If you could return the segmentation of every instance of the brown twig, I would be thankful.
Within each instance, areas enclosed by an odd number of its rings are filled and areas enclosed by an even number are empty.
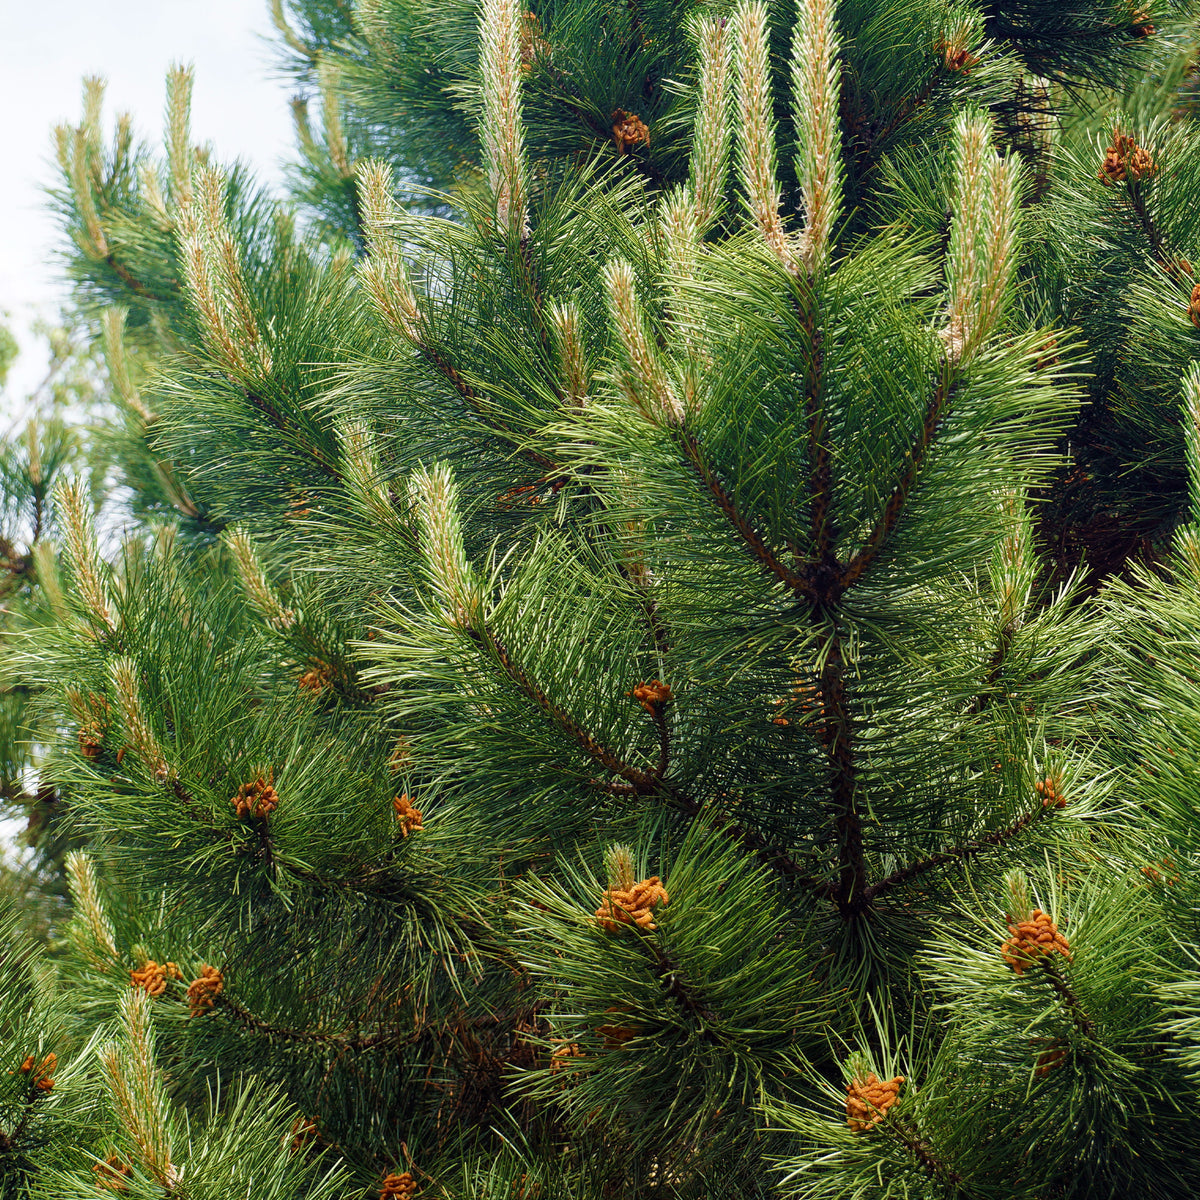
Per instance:
[[[946,865],[968,861],[975,856],[1002,845],[1042,818],[1049,810],[1049,806],[1040,803],[1036,808],[1024,814],[1009,825],[985,835],[978,839],[915,862],[872,884],[867,890],[868,898],[872,900],[915,878]]]
[[[592,785],[611,794],[633,796],[657,795],[684,815],[693,818],[698,817],[704,809],[703,804],[660,775],[645,771],[626,762],[615,752],[594,738],[571,717],[551,701],[542,690],[513,659],[507,648],[494,632],[471,630],[472,637],[480,645],[489,647],[513,683],[566,733],[595,761],[622,780],[623,784],[593,780]],[[813,879],[797,860],[781,847],[773,846],[762,835],[747,829],[718,814],[710,816],[716,826],[757,855],[764,864],[804,885],[822,892],[828,891],[828,885]]]
[[[820,692],[824,711],[821,733],[826,749],[839,858],[838,882],[832,896],[844,918],[860,915],[870,904],[864,848],[862,820],[857,805],[858,793],[852,720],[848,704],[840,632],[835,615],[828,625],[829,641],[821,674]]]
[[[659,758],[653,773],[654,777],[659,780],[663,779],[668,768],[670,753],[670,733],[666,716],[665,705],[653,705],[652,718],[657,730],[659,742]]]
[[[287,1042],[327,1045],[354,1051],[385,1047],[392,1048],[415,1044],[428,1037],[443,1037],[456,1031],[448,1025],[440,1028],[424,1024],[415,1032],[383,1028],[367,1034],[331,1033],[274,1025],[260,1018],[223,992],[214,998],[213,1006],[224,1011],[245,1028],[268,1037]],[[505,1012],[481,1015],[459,1023],[459,1027],[479,1030],[515,1024],[535,1016],[542,1005],[538,1002],[516,1013]]]
[[[812,586],[805,576],[789,569],[779,560],[750,522],[744,518],[706,461],[699,443],[691,432],[685,429],[675,430],[675,437],[685,457],[720,510],[764,571],[782,582],[797,595],[813,596]]]
[[[802,320],[811,348],[805,383],[805,411],[809,429],[808,438],[811,543],[813,557],[819,565],[827,565],[833,563],[836,532],[832,517],[833,483],[831,458],[826,440],[828,430],[824,405],[821,394],[823,370],[823,339],[810,305],[805,305],[802,311]]]
[[[907,462],[903,474],[893,489],[882,514],[872,529],[861,549],[847,564],[842,575],[843,586],[848,588],[858,581],[874,562],[883,545],[896,526],[909,495],[919,476],[925,457],[946,407],[957,389],[957,379],[950,376],[947,367],[935,388],[927,408],[918,437],[906,455]]]
[[[939,1159],[928,1142],[912,1124],[899,1116],[895,1116],[890,1120],[883,1123],[883,1127],[899,1140],[909,1151],[926,1172],[934,1178],[960,1188],[965,1181],[963,1176],[946,1163]]]
[[[1166,241],[1150,214],[1146,205],[1143,182],[1137,179],[1131,179],[1126,186],[1125,191],[1142,231],[1150,245],[1151,252],[1158,265],[1169,272],[1175,264],[1167,246]]]
[[[607,770],[623,779],[638,794],[645,794],[662,790],[664,782],[647,772],[626,762],[616,753],[595,739],[568,714],[552,702],[537,684],[532,681],[521,666],[515,662],[503,641],[493,631],[485,629],[481,631],[472,631],[478,642],[486,644],[495,655],[508,676],[524,694],[556,722],[576,743],[587,754]]]
[[[301,425],[291,416],[283,412],[263,395],[255,391],[246,391],[245,396],[248,403],[256,410],[261,413],[276,430],[286,435],[308,455],[330,478],[340,482],[342,477],[341,473],[322,449],[304,437]]]
[[[521,236],[518,248],[518,260],[522,282],[532,306],[537,335],[543,349],[548,355],[553,353],[554,344],[544,317],[544,300],[538,277],[537,266],[533,253],[531,239],[527,236]],[[560,387],[552,374],[547,378],[559,404],[564,403],[564,397]]]
[[[717,1016],[678,965],[653,937],[644,936],[643,941],[648,947],[654,959],[655,972],[666,994],[698,1023],[700,1036],[706,1040],[717,1042],[722,1040],[713,1027],[717,1021]]]
[[[129,269],[111,252],[102,259],[105,263],[121,280],[129,290],[139,297],[157,300],[162,299],[156,296],[135,278]]]
[[[426,343],[421,343],[419,349],[422,356],[431,365],[451,384],[475,414],[497,434],[512,445],[520,452],[535,462],[548,474],[557,475],[561,473],[559,464],[526,444],[502,421],[490,412],[484,397],[480,396],[453,364],[448,361],[437,348]]]
[[[1045,955],[1038,958],[1038,964],[1053,989],[1062,1001],[1076,1027],[1083,1036],[1090,1038],[1094,1036],[1097,1028],[1096,1023],[1087,1013],[1077,995],[1062,974],[1058,963],[1051,961],[1051,956]]]
[[[1006,625],[1001,631],[995,648],[990,658],[981,689],[972,703],[969,712],[976,715],[983,713],[991,704],[996,686],[1014,640],[1014,631],[1011,625]]]
[[[670,651],[670,643],[655,600],[649,586],[644,580],[640,572],[623,563],[617,563],[617,569],[623,579],[633,587],[638,595],[657,654],[663,659]]]

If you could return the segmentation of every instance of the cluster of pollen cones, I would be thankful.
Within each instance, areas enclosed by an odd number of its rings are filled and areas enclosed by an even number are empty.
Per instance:
[[[417,1194],[417,1185],[408,1171],[397,1174],[390,1174],[384,1179],[379,1200],[409,1200]]]
[[[852,1131],[859,1132],[866,1131],[884,1119],[889,1108],[897,1102],[901,1085],[905,1077],[896,1077],[887,1081],[880,1081],[874,1073],[868,1073],[864,1079],[858,1077],[849,1085],[846,1101],[847,1122]]]
[[[154,960],[147,960],[139,971],[130,971],[130,986],[141,988],[152,997],[161,996],[166,989],[167,979],[182,980],[183,974],[175,963],[170,961],[160,964]]]
[[[627,888],[611,887],[605,890],[600,907],[594,912],[599,925],[608,932],[615,932],[621,924],[632,924],[647,930],[657,929],[652,915],[655,905],[668,903],[669,897],[658,875],[636,882]]]
[[[1069,943],[1058,930],[1056,923],[1040,909],[1034,909],[1028,919],[1007,926],[1011,936],[1003,943],[1001,951],[1006,963],[1019,975],[1036,959],[1054,953],[1060,953],[1070,962],[1072,957]]]

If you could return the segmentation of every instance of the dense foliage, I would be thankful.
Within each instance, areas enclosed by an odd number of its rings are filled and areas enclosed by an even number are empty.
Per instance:
[[[1088,1],[807,0],[761,3],[275,0],[284,64],[295,80],[299,154],[284,201],[191,146],[188,71],[171,71],[163,155],[137,142],[125,117],[105,143],[99,82],[87,81],[82,124],[56,132],[78,304],[103,336],[112,415],[86,444],[135,524],[121,545],[96,533],[98,495],[76,471],[12,448],[6,518],[34,512],[26,609],[4,634],[25,737],[8,772],[71,817],[73,918],[53,961],[12,931],[0,1016],[0,1196],[649,1198],[1192,1196],[1199,1120],[1200,438],[1200,173],[1195,12]]]

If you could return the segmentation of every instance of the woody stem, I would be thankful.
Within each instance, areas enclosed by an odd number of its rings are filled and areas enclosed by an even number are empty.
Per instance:
[[[923,1136],[913,1123],[896,1115],[885,1126],[909,1151],[920,1165],[931,1177],[960,1189],[965,1181],[961,1175],[937,1156],[927,1139]]]
[[[1038,959],[1038,964],[1053,989],[1062,1001],[1064,1006],[1076,1027],[1083,1036],[1090,1038],[1094,1036],[1096,1031],[1096,1024],[1083,1007],[1079,998],[1062,973],[1057,963],[1053,962],[1051,955],[1043,955]]]

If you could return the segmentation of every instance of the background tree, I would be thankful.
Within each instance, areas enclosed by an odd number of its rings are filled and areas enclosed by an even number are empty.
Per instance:
[[[135,143],[127,121],[104,147],[98,84],[86,85],[84,122],[57,135],[81,303],[102,316],[119,429],[114,457],[146,533],[108,563],[82,485],[65,481],[54,494],[71,611],[27,638],[21,667],[60,743],[47,776],[68,792],[91,856],[71,859],[76,899],[62,1045],[98,1115],[70,1142],[0,1114],[7,1152],[34,1196],[115,1190],[231,1194],[253,1146],[277,1196],[1190,1196],[1196,1086],[1189,591],[1199,473],[1193,206],[1200,170],[1190,98],[1193,14],[1100,5],[672,5],[430,6],[378,0],[275,7],[299,84],[321,98],[319,130],[300,106],[296,209],[191,148],[186,71],[171,72],[164,158]],[[1124,550],[1072,575],[1097,496],[1117,495],[1137,521],[1150,494],[1172,573],[1103,584]],[[2,1037],[30,1112],[53,1096],[27,1030],[6,1023]]]
[[[44,378],[22,403],[11,397],[11,409],[25,411],[0,442],[0,785],[0,818],[26,822],[17,846],[0,854],[0,882],[8,907],[23,914],[26,924],[43,941],[52,939],[65,916],[66,882],[61,867],[70,842],[63,817],[63,795],[38,769],[57,731],[38,726],[33,703],[37,693],[12,665],[13,647],[32,630],[64,616],[62,588],[53,536],[52,492],[63,474],[85,474],[96,506],[104,492],[105,455],[89,431],[102,397],[98,365],[85,320],[74,311],[63,315],[59,322],[37,324],[34,332],[46,342],[48,364]],[[8,339],[0,350],[0,386],[18,352],[17,342],[3,331]]]

